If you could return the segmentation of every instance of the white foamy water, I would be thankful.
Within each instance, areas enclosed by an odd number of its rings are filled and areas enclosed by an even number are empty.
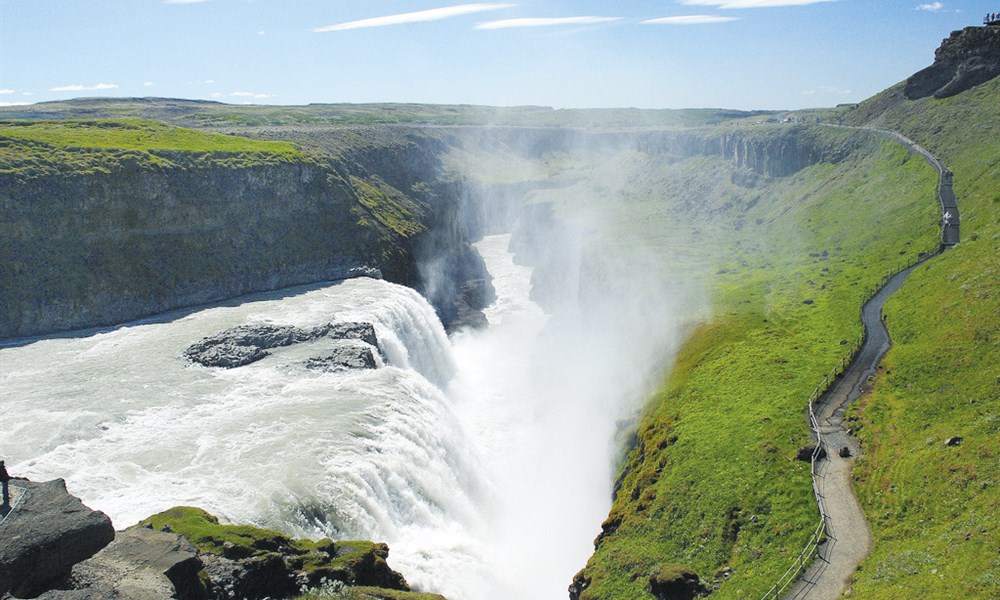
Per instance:
[[[469,532],[476,531],[483,485],[476,458],[443,390],[455,371],[449,341],[429,304],[411,289],[381,281],[358,279],[323,288],[274,294],[237,305],[208,308],[169,320],[131,325],[83,337],[46,339],[0,351],[0,450],[13,473],[36,480],[64,477],[71,491],[93,507],[108,513],[119,529],[175,504],[201,506],[229,521],[254,523],[299,535],[378,539],[393,543],[393,564],[421,564],[410,580],[428,585],[479,560]],[[330,373],[308,370],[303,365],[310,356],[320,356],[331,341],[323,340],[281,348],[260,362],[230,370],[188,364],[181,352],[194,341],[237,325],[256,322],[313,326],[335,320],[372,322],[389,364],[380,369]]]
[[[321,288],[291,290],[75,338],[52,338],[0,350],[0,451],[13,474],[41,481],[61,476],[85,503],[110,515],[119,529],[175,504],[200,506],[228,521],[252,523],[304,536],[371,539],[390,543],[390,563],[417,589],[442,593],[454,600],[563,599],[573,574],[585,564],[610,502],[610,443],[616,410],[608,395],[621,392],[605,357],[570,323],[554,324],[529,298],[530,269],[512,264],[505,236],[491,236],[476,244],[494,278],[499,300],[486,311],[491,327],[483,332],[460,332],[449,341],[428,302],[410,289],[382,281],[356,279]],[[181,354],[189,344],[237,325],[260,322],[310,327],[337,320],[373,322],[387,363],[379,369],[328,373],[305,369],[304,362],[334,342],[320,340],[277,349],[262,361],[230,370],[191,365]]]

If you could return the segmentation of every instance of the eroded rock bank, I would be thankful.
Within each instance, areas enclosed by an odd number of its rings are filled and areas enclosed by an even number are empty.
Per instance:
[[[511,230],[525,192],[563,183],[542,178],[502,183],[455,175],[455,157],[492,151],[523,165],[547,155],[607,150],[634,150],[672,161],[700,154],[726,156],[750,173],[781,177],[820,160],[832,160],[845,149],[825,147],[803,127],[782,127],[763,132],[714,127],[686,130],[611,131],[564,128],[470,128],[459,131],[434,127],[276,129],[238,132],[257,137],[292,141],[306,150],[293,158],[176,151],[62,150],[51,153],[51,164],[17,164],[0,170],[0,254],[7,258],[0,266],[0,338],[20,337],[115,324],[164,312],[297,285],[375,274],[422,291],[449,329],[485,323],[481,310],[495,298],[489,276],[470,243],[485,233]]]
[[[485,305],[479,296],[462,293],[467,280],[490,282],[481,260],[470,246],[454,187],[439,181],[441,144],[429,137],[392,135],[344,142],[357,132],[330,132],[324,144],[340,148],[335,156],[327,146],[295,159],[268,160],[264,157],[175,151],[148,153],[106,150],[52,153],[52,164],[19,164],[0,170],[0,256],[0,339],[116,324],[180,308],[303,284],[374,274],[422,290],[448,325],[461,316],[456,303],[472,315]],[[447,285],[430,277],[438,274],[447,279]],[[419,269],[419,265],[434,265],[434,271]]]
[[[405,599],[410,588],[403,576],[388,566],[389,547],[384,544],[361,541],[306,540],[290,538],[274,531],[249,526],[223,525],[213,516],[198,508],[177,507],[153,516],[135,526],[116,533],[107,515],[90,509],[68,493],[63,480],[38,483],[16,478],[12,483],[15,499],[12,508],[0,524],[0,597],[48,599],[159,600],[170,598],[189,600],[291,598],[313,588],[332,585],[370,587],[371,597],[378,597],[379,589]]]

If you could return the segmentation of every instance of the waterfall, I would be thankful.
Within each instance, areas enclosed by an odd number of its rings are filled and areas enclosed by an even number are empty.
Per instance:
[[[252,523],[298,535],[387,541],[393,546],[393,565],[402,570],[422,557],[431,564],[415,570],[410,583],[427,586],[476,561],[469,531],[476,531],[484,488],[475,454],[444,390],[456,371],[449,341],[431,306],[413,290],[383,281],[357,279],[317,288],[297,288],[76,337],[50,338],[0,349],[0,449],[13,473],[36,480],[64,477],[71,491],[89,505],[107,513],[119,529],[174,505],[200,506],[228,521]],[[380,369],[317,373],[303,365],[333,342],[323,339],[276,349],[264,360],[230,370],[191,365],[181,354],[189,344],[232,327],[259,322],[311,328],[332,321],[373,322],[386,362]]]
[[[119,529],[175,505],[199,506],[229,522],[256,524],[298,536],[383,540],[391,546],[390,565],[404,574],[413,587],[463,600],[563,598],[573,574],[585,564],[610,503],[613,426],[627,400],[627,379],[644,357],[624,350],[641,337],[628,330],[614,330],[615,340],[588,329],[570,315],[547,315],[529,299],[531,269],[515,265],[507,249],[508,236],[491,236],[476,244],[493,277],[499,298],[486,312],[490,327],[483,331],[462,331],[448,339],[431,306],[412,289],[367,278],[285,290],[72,337],[50,337],[0,348],[0,451],[13,474],[41,481],[61,477],[86,504],[107,513]],[[210,368],[188,362],[182,352],[194,342],[239,325],[262,323],[310,328],[334,321],[372,322],[383,361],[377,369],[325,372],[308,369],[304,364],[337,342],[325,338],[274,349],[265,359],[234,369]]]

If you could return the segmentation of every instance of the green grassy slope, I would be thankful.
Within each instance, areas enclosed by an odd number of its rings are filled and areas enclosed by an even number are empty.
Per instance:
[[[196,161],[207,162],[228,168],[236,168],[299,161],[305,157],[292,143],[256,140],[242,137],[208,133],[142,119],[100,119],[95,120],[21,121],[0,121],[0,172],[22,179],[49,175],[92,174],[96,172],[109,172],[122,165],[130,163],[141,166],[181,166]]]
[[[191,126],[212,128],[294,126],[299,127],[391,125],[485,125],[547,127],[686,127],[718,123],[730,119],[753,118],[774,113],[766,111],[744,111],[720,109],[554,109],[542,106],[499,107],[470,105],[438,105],[395,103],[369,104],[315,104],[300,106],[235,105],[213,102],[160,98],[82,98],[63,102],[48,102],[24,106],[2,107],[0,117],[30,119],[77,118],[144,118]]]
[[[901,131],[937,155],[953,170],[962,218],[963,242],[917,271],[889,302],[885,310],[894,342],[870,396],[854,411],[855,427],[867,451],[855,468],[856,486],[872,527],[874,543],[872,555],[863,563],[853,585],[854,597],[884,599],[917,596],[924,598],[1000,598],[1000,437],[1000,78],[946,100],[902,101],[892,89],[859,107],[854,118]],[[947,446],[944,441],[955,436],[964,438],[958,446]]]
[[[796,451],[809,442],[804,412],[810,391],[840,362],[860,335],[858,307],[887,272],[912,262],[937,246],[936,175],[926,162],[894,143],[854,132],[812,128],[806,132],[847,155],[841,162],[816,164],[785,178],[768,178],[742,170],[717,157],[697,156],[680,160],[630,151],[597,159],[585,168],[591,183],[535,193],[535,200],[555,202],[564,219],[589,214],[588,224],[599,223],[590,254],[612,271],[619,260],[658,284],[666,297],[673,293],[673,286],[699,282],[709,290],[710,306],[692,308],[692,317],[701,320],[680,352],[674,369],[642,413],[621,472],[620,485],[599,547],[577,581],[585,588],[580,598],[651,598],[649,575],[663,565],[684,564],[718,587],[717,598],[752,598],[766,591],[803,547],[817,520],[807,463],[794,461]],[[784,129],[757,129],[753,134],[780,144]]]

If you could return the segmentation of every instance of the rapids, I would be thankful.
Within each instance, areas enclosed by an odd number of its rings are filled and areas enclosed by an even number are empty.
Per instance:
[[[555,322],[529,299],[531,269],[513,264],[505,235],[485,237],[477,246],[493,276],[499,299],[486,312],[491,327],[481,332],[463,331],[448,339],[431,306],[413,290],[383,281],[360,279],[275,292],[70,337],[50,337],[0,348],[0,451],[13,474],[39,480],[64,477],[71,492],[110,516],[119,529],[173,505],[198,505],[226,521],[257,524],[299,536],[384,540],[392,549],[389,561],[417,589],[442,593],[454,600],[564,598],[572,575],[584,565],[610,502],[610,449],[615,413],[599,381],[606,373],[588,354],[588,343]],[[310,327],[335,320],[373,322],[386,363],[378,369],[328,373],[306,370],[304,362],[332,342],[319,340],[276,349],[262,361],[227,371],[187,363],[181,352],[194,341],[240,324],[262,322]]]

